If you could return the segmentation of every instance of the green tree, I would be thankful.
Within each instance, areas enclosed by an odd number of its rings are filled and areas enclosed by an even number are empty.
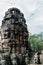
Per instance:
[[[39,51],[43,50],[43,41],[42,43],[41,39],[39,39],[38,35],[35,34],[33,35],[30,34],[29,36],[29,40],[31,45],[31,48],[35,51]]]

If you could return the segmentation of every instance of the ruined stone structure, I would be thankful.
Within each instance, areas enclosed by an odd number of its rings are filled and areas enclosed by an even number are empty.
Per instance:
[[[24,17],[23,13],[21,13],[19,9],[15,8],[12,8],[8,9],[8,11],[6,11],[5,15],[2,22],[1,31],[1,43],[2,47],[1,45],[2,49],[2,55],[1,53],[2,57],[1,59],[3,60],[3,62],[1,61],[1,64],[4,65],[28,65],[30,62],[30,56],[31,58],[30,53],[30,44],[28,40],[28,33],[26,21]]]

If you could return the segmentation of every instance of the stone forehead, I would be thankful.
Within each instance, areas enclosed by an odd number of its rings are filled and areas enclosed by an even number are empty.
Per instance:
[[[16,13],[20,14],[20,10],[16,8],[10,8],[10,10],[9,8],[7,12],[6,10],[5,16],[6,18],[6,16],[11,17],[13,15],[18,14]],[[11,14],[12,14],[12,15],[11,16]],[[8,16],[8,15],[9,15],[10,16]]]
[[[24,20],[24,22],[26,22],[24,16],[25,15],[21,12],[20,11],[19,9],[15,8],[9,8],[8,11],[6,11],[5,15],[2,21],[2,25],[4,25],[6,22],[6,25],[11,23],[12,20],[14,24],[14,22],[17,23],[15,22],[20,20],[18,19],[22,19],[22,24]]]

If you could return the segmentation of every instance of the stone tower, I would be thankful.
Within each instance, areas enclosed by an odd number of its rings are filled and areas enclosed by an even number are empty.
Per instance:
[[[7,63],[7,65],[28,65],[30,60],[30,55],[29,56],[30,52],[29,52],[29,49],[30,49],[30,44],[28,40],[28,30],[27,30],[27,24],[26,24],[26,21],[22,12],[21,13],[19,9],[16,8],[10,8],[10,9],[8,9],[8,11],[6,11],[5,15],[2,21],[2,26],[1,26],[1,40],[2,41],[1,44],[2,44],[2,50],[4,51],[3,52],[2,55],[4,59],[5,60],[4,63],[6,65],[6,63]],[[9,59],[11,59],[9,60]],[[18,59],[18,60],[17,60]],[[23,59],[24,59],[24,60]],[[6,62],[7,61],[7,62]],[[8,62],[9,61],[9,62]]]

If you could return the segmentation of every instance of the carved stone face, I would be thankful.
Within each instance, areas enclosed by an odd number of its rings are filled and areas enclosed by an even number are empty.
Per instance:
[[[8,10],[5,14],[4,18],[2,22],[2,37],[1,35],[2,39],[2,45],[4,52],[5,53],[9,54],[9,52],[12,57],[12,60],[13,65],[16,65],[14,64],[15,62],[13,59],[14,58],[14,54],[18,55],[17,56],[21,54],[21,55],[24,54],[25,54],[26,50],[26,45],[25,47],[26,44],[25,43],[29,44],[26,42],[26,39],[28,39],[27,26],[26,21],[24,17],[23,13],[21,13],[18,9],[14,8],[10,8],[12,9],[8,9]],[[20,45],[24,44],[23,45],[23,46]],[[11,52],[10,53],[10,51],[11,51]]]

